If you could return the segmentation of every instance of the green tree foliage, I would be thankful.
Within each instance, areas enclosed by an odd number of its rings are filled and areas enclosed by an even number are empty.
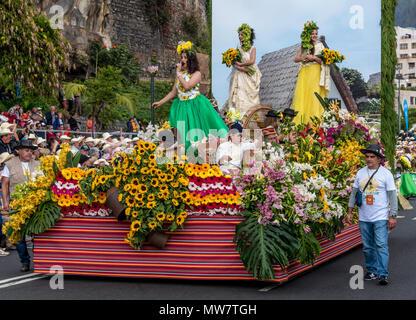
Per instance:
[[[110,66],[99,69],[96,77],[90,78],[83,84],[71,83],[65,85],[65,93],[67,96],[80,95],[84,103],[84,115],[92,114],[97,123],[98,127],[106,127],[115,120],[121,120],[134,110],[133,96],[126,90],[123,84],[124,77],[120,69]]]
[[[395,24],[396,26],[407,27],[416,27],[416,21],[415,17],[416,7],[416,0],[399,0],[395,11]]]
[[[135,57],[127,43],[119,46],[115,45],[108,49],[97,37],[89,44],[88,52],[90,65],[97,73],[97,69],[103,67],[112,66],[121,69],[122,73],[127,81],[135,83],[143,69],[137,55]]]
[[[209,54],[211,53],[211,31],[209,26],[210,22],[208,25],[204,25],[199,18],[196,13],[188,13],[183,18],[182,27],[183,35],[186,41],[189,40],[193,42],[198,52]],[[207,11],[207,19],[210,19],[210,11]]]
[[[0,66],[5,66],[6,75],[12,83],[17,76],[21,76],[22,85],[25,85],[44,95],[49,95],[53,93],[53,89],[58,87],[61,74],[68,66],[69,43],[65,40],[58,31],[52,28],[49,22],[44,15],[39,13],[31,1],[26,0],[0,1]]]
[[[363,78],[362,74],[358,71],[354,69],[342,68],[341,71],[343,75],[344,78],[349,86],[355,100],[359,98],[367,95],[367,85]]]
[[[395,21],[394,17],[397,0],[382,0],[381,25],[381,32],[382,36],[381,43],[381,65],[382,69],[381,96],[382,101],[381,106],[381,140],[384,147],[386,158],[394,172],[394,156],[397,139],[397,130],[398,126],[397,115],[394,109],[395,94],[393,85],[397,61],[396,50],[397,43],[396,45]]]

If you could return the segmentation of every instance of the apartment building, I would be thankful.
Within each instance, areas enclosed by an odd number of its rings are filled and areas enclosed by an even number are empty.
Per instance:
[[[398,71],[396,72],[401,74],[403,78],[400,82],[400,85],[406,87],[416,87],[416,28],[404,28],[397,26],[395,26],[396,32],[397,47],[396,51],[398,60],[398,66],[397,64]],[[398,80],[396,79],[396,83],[398,86]]]

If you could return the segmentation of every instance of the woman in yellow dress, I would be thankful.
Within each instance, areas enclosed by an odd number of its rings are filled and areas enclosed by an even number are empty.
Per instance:
[[[318,27],[312,20],[304,25],[304,30],[301,35],[302,44],[294,60],[296,63],[300,63],[300,68],[293,100],[292,105],[293,110],[298,112],[297,116],[294,118],[294,122],[297,124],[310,122],[312,117],[316,117],[321,118],[324,109],[315,95],[315,91],[323,98],[328,96],[330,88],[330,82],[329,67],[324,65],[318,56],[325,47],[321,42],[318,42]]]
[[[256,63],[256,49],[253,45],[255,34],[253,29],[248,24],[242,24],[238,30],[239,39],[241,44],[238,48],[241,54],[242,60],[241,62],[237,62],[233,65],[233,69],[230,78],[229,97],[224,106],[224,110],[234,109],[243,115],[253,106],[260,104],[259,90],[260,88],[260,80],[262,75]],[[254,74],[248,75],[249,69],[254,70]]]

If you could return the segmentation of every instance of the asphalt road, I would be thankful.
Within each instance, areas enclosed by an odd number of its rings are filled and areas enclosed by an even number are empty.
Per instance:
[[[416,263],[416,209],[409,211],[399,211],[398,226],[390,234],[389,243],[390,249],[389,278],[390,282],[388,286],[380,286],[377,281],[364,281],[364,288],[354,290],[350,288],[350,268],[354,265],[364,266],[364,259],[361,245],[333,259],[290,281],[275,287],[271,284],[258,281],[195,281],[148,279],[139,279],[75,276],[64,276],[64,289],[58,289],[54,290],[50,288],[50,276],[44,275],[32,275],[26,278],[11,279],[25,274],[21,272],[16,250],[6,257],[0,257],[0,300],[51,300],[181,300],[325,300],[329,299],[334,300],[401,300],[416,299],[416,281],[415,277]],[[266,291],[260,291],[266,287]]]

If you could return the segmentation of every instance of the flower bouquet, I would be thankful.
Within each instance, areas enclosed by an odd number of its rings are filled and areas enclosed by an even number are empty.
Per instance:
[[[240,51],[236,49],[231,48],[222,54],[222,64],[226,64],[227,67],[230,67],[236,63],[234,62],[242,62],[242,57]],[[248,76],[252,76],[255,72],[255,69],[251,66],[247,66],[243,67],[248,70],[247,71]]]
[[[147,74],[151,77],[155,77],[157,75],[159,68],[158,66],[150,65],[152,66],[148,66],[147,70]]]
[[[323,62],[326,65],[330,65],[336,63],[340,63],[345,60],[345,56],[340,54],[338,51],[327,49],[329,48],[325,48],[322,52],[321,54],[317,55]]]

